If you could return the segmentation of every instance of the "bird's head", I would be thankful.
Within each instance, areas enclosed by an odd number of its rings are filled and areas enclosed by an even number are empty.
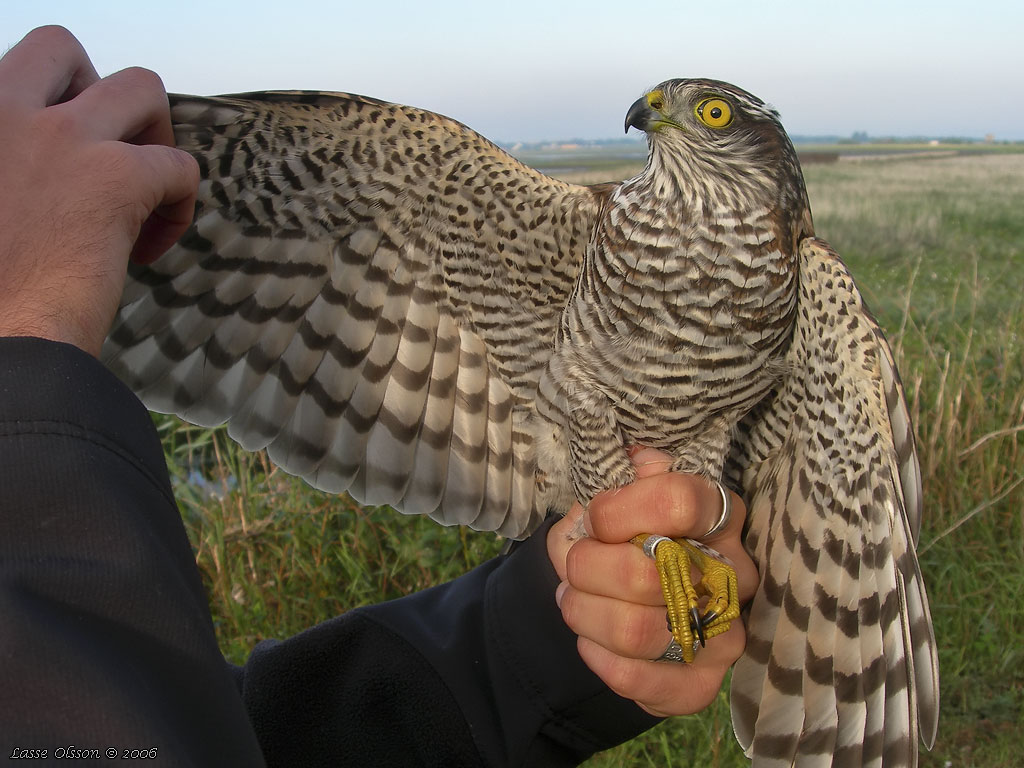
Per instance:
[[[779,120],[778,113],[759,98],[731,84],[709,79],[674,79],[662,82],[631,105],[626,117],[626,132],[632,126],[647,133],[650,150],[648,166],[636,181],[673,195],[682,192],[685,198],[697,197],[727,206],[747,207],[754,201],[776,211],[786,211],[801,221],[790,224],[810,235],[810,214],[802,175],[794,148]]]

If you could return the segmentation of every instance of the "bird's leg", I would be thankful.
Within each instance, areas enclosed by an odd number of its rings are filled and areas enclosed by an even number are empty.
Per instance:
[[[622,443],[614,412],[607,397],[594,389],[579,386],[565,389],[566,407],[564,413],[566,442],[574,497],[585,507],[600,492],[629,485],[636,479],[636,472]],[[582,535],[582,517],[574,534]]]
[[[699,427],[684,441],[675,446],[671,451],[673,456],[672,471],[700,475],[706,478],[711,482],[722,477],[723,468],[730,449],[737,416],[735,412],[723,412],[709,419]]]
[[[670,631],[680,646],[684,661],[693,662],[697,645],[705,646],[706,640],[727,631],[740,612],[736,573],[731,566],[719,559],[720,555],[707,547],[688,539],[673,539],[643,534],[630,540],[655,560],[667,609]],[[700,570],[702,577],[695,586],[691,577],[691,565]],[[700,597],[709,598],[702,613],[700,606]]]

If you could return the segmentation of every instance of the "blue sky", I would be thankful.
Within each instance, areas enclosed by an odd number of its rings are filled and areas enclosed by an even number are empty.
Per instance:
[[[734,82],[776,106],[791,134],[956,135],[1024,140],[1024,4],[992,0],[986,3],[812,2],[687,2],[683,0],[544,2],[409,0],[402,2],[197,2],[190,0],[156,4],[78,0],[6,1],[0,13],[0,46],[9,47],[31,28],[44,23],[63,23],[83,41],[102,75],[136,64],[158,71],[171,91],[206,94],[280,88],[351,91],[432,109],[459,119],[499,142],[621,136],[624,112],[645,89],[669,77],[705,76]]]

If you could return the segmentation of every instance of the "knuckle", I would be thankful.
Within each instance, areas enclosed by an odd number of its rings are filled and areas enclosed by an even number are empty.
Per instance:
[[[571,586],[563,592],[559,606],[563,619],[570,628],[575,629],[577,624],[576,619],[578,613],[576,595],[575,591]]]
[[[615,641],[617,646],[624,651],[634,653],[648,649],[652,644],[655,633],[661,629],[651,623],[650,618],[647,611],[630,606],[625,612],[615,631]]]
[[[639,593],[646,595],[661,595],[660,577],[657,568],[652,560],[641,553],[639,549],[635,549],[637,555],[630,558],[631,569],[628,575],[628,581],[624,582],[635,586]]]
[[[565,558],[566,566],[566,577],[572,584],[579,584],[582,578],[587,572],[587,551],[586,540],[581,540],[569,548]]]
[[[200,180],[200,172],[199,165],[195,157],[188,152],[175,147],[157,146],[151,146],[146,149],[154,153],[158,153],[162,160],[166,161],[167,171],[179,174],[189,188],[197,186]]]
[[[605,538],[610,529],[614,529],[616,519],[614,503],[620,489],[614,489],[600,493],[594,497],[587,506],[586,516],[595,536],[601,539]]]
[[[694,693],[698,707],[703,708],[710,704],[721,688],[730,665],[723,664],[697,670],[695,674],[696,682]]]
[[[81,47],[78,41],[75,37],[68,29],[60,25],[52,24],[38,27],[32,30],[25,38],[41,45],[57,47],[71,45]]]
[[[117,75],[126,86],[133,87],[148,91],[157,91],[164,92],[164,86],[161,77],[155,72],[146,68],[142,67],[133,66],[120,71]]]
[[[662,502],[669,516],[674,535],[681,535],[692,534],[700,525],[701,514],[702,496],[698,483],[704,481],[694,476],[686,476],[678,474],[668,476],[672,480],[663,486],[664,497]]]
[[[59,105],[50,109],[37,111],[31,118],[33,125],[33,135],[37,137],[41,145],[46,144],[52,145],[69,138],[77,139],[82,135],[85,129],[82,118],[76,110],[65,108],[65,105]]]
[[[722,650],[726,658],[725,668],[731,667],[740,657],[745,650],[746,638],[745,628],[741,620],[737,620],[733,625],[730,631],[725,633],[720,639],[723,646]]]
[[[710,665],[699,661],[692,665],[670,665],[665,670],[646,692],[645,702],[661,716],[683,716],[693,714],[704,709],[712,703],[720,690],[729,667],[725,665]]]
[[[614,656],[609,658],[602,671],[602,678],[609,687],[618,694],[627,698],[633,698],[638,682],[636,678],[635,667],[625,658]]]

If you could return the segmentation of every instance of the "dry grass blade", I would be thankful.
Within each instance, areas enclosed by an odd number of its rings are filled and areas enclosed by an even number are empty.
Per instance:
[[[990,441],[996,439],[1007,436],[1013,435],[1024,430],[1024,424],[1019,424],[1011,427],[994,431],[984,435],[958,454],[958,458],[963,458],[970,454]]]
[[[919,547],[918,554],[922,556],[941,540],[952,533],[980,513],[994,506],[1010,495],[1016,488],[1024,483],[1024,476],[1018,478],[994,497],[985,501],[977,506],[939,534],[926,545]]]

